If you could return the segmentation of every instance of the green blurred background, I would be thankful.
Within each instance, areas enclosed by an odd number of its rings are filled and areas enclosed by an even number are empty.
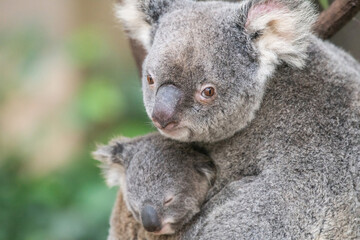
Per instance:
[[[146,115],[143,107],[138,74],[126,40],[119,25],[113,17],[113,1],[87,0],[0,0],[0,240],[28,240],[106,239],[108,222],[117,189],[108,189],[101,178],[97,163],[89,156],[97,142],[105,143],[114,136],[121,135],[132,137],[154,131]],[[347,49],[359,59],[359,21],[355,19],[352,23],[340,32],[333,40]],[[327,2],[322,0],[324,7]]]

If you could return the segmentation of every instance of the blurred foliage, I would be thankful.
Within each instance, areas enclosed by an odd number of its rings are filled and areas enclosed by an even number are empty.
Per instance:
[[[0,175],[0,204],[1,208],[0,221],[1,226],[0,231],[0,239],[20,239],[29,240],[52,239],[105,239],[108,226],[108,221],[111,207],[115,197],[115,189],[110,191],[106,188],[101,180],[97,169],[89,157],[87,153],[82,156],[79,156],[77,161],[56,172],[44,177],[32,179],[21,174],[21,163],[22,159],[18,157],[10,157],[1,168]]]
[[[20,151],[6,151],[8,155],[0,155],[0,239],[13,240],[28,240],[51,239],[55,240],[80,239],[105,239],[107,235],[110,212],[115,199],[116,189],[108,190],[100,174],[96,161],[91,158],[90,153],[95,148],[95,142],[107,142],[110,138],[120,134],[130,137],[146,133],[153,130],[149,124],[143,107],[139,82],[133,64],[129,65],[129,60],[120,58],[117,51],[99,30],[92,28],[87,29],[80,29],[70,36],[63,47],[70,60],[82,74],[79,88],[76,96],[69,105],[64,118],[76,129],[82,133],[84,142],[79,150],[66,165],[43,176],[33,176],[24,169],[28,160],[27,156],[22,155]],[[0,50],[0,63],[7,66],[1,74],[2,82],[0,86],[0,107],[4,102],[7,94],[20,87],[31,83],[25,82],[26,76],[31,74],[33,66],[41,60],[47,42],[41,31],[33,27],[19,32],[12,32],[0,33],[0,45],[7,47]]]
[[[319,0],[319,2],[323,9],[327,9],[329,6],[329,0]]]
[[[0,71],[0,101],[3,101],[6,95],[23,83],[22,80],[25,76],[30,75],[35,63],[37,62],[39,56],[44,50],[46,39],[43,32],[38,28],[34,26],[30,26],[26,28],[14,30],[9,32],[0,34],[0,64],[2,71]]]

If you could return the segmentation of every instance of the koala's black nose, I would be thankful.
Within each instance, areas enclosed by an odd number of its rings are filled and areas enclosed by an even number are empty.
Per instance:
[[[148,205],[147,205],[142,209],[141,214],[141,220],[144,227],[147,231],[152,232],[160,231],[162,227],[162,225],[155,209],[152,207]]]
[[[183,97],[183,92],[177,87],[173,85],[165,85],[160,87],[156,95],[154,108],[152,114],[152,119],[154,123],[158,128],[171,130],[171,128],[175,127],[177,123],[175,118],[178,107]]]

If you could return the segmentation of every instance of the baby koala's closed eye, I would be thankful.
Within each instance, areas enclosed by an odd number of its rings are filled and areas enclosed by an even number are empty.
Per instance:
[[[99,146],[97,150],[93,153],[94,158],[102,162],[102,167],[106,181],[111,186],[119,185],[125,199],[127,206],[132,213],[135,219],[141,223],[147,231],[157,234],[173,234],[185,224],[197,213],[198,213],[215,178],[216,170],[214,165],[210,158],[198,149],[187,143],[180,143],[163,137],[158,134],[151,134],[146,136],[133,139],[119,138],[112,140],[107,146]]]

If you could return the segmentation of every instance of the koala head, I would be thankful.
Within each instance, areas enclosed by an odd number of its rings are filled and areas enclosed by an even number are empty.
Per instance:
[[[147,231],[157,234],[171,234],[177,231],[193,217],[199,211],[214,180],[216,171],[212,161],[204,154],[189,144],[184,144],[176,142],[158,135],[151,135],[144,137],[130,140],[123,138],[112,140],[108,146],[101,146],[93,153],[94,157],[102,162],[102,166],[107,183],[111,186],[119,185],[128,208],[132,213],[135,219],[141,223]]]
[[[148,115],[161,133],[166,136],[181,141],[215,142],[230,137],[243,128],[252,120],[261,103],[267,79],[271,77],[279,64],[284,63],[295,68],[301,68],[305,63],[311,28],[316,16],[309,0],[246,0],[235,3],[220,1],[199,2],[188,0],[124,0],[117,6],[117,13],[131,37],[141,42],[145,47],[148,53],[143,65],[142,83],[144,104]]]

